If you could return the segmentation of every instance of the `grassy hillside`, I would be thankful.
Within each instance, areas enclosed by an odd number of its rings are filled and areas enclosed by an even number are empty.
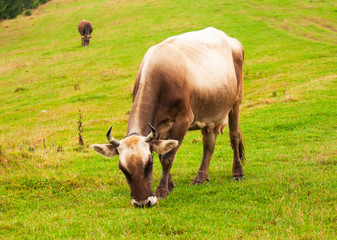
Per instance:
[[[144,1],[136,0],[96,1],[54,0],[33,11],[31,16],[0,22],[0,239],[37,238],[146,239],[333,239],[337,231],[337,17],[337,1],[286,0],[242,1],[216,0]],[[120,140],[125,134],[129,111],[131,107],[133,83],[143,56],[148,48],[170,36],[203,28],[213,26],[240,40],[245,48],[245,94],[240,122],[244,136],[247,159],[244,168],[246,179],[239,183],[231,181],[232,154],[227,133],[219,136],[210,167],[210,182],[201,186],[189,186],[199,167],[202,153],[201,133],[197,131],[188,133],[173,165],[172,174],[177,187],[170,196],[151,209],[135,209],[130,204],[129,189],[122,173],[117,167],[118,159],[105,160],[86,146],[106,142],[105,133],[113,123],[112,135]],[[93,37],[89,47],[82,47],[77,25],[82,18],[91,21],[94,27]],[[82,113],[84,148],[78,146],[79,108]],[[157,156],[154,168],[154,187],[158,182],[162,170]]]

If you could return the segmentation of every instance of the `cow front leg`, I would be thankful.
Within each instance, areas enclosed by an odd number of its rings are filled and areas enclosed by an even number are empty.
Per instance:
[[[160,155],[159,157],[162,167],[162,176],[160,181],[156,189],[155,194],[157,197],[161,198],[165,198],[168,196],[168,192],[173,190],[175,186],[172,179],[170,172],[173,163],[177,152],[181,144],[189,126],[190,122],[185,120],[186,121],[180,120],[176,120],[174,125],[172,126],[169,138],[172,139],[178,140],[179,143],[177,147],[173,149],[169,152],[163,155]]]
[[[229,132],[231,144],[233,151],[233,166],[232,173],[233,179],[238,181],[243,180],[244,176],[244,174],[241,161],[244,160],[244,149],[242,141],[241,131],[239,127],[239,120],[240,104],[236,104],[232,109],[229,114]]]
[[[171,192],[173,191],[173,188],[175,188],[175,185],[171,175],[171,173],[169,173],[168,182],[168,191]]]
[[[157,187],[154,195],[160,198],[165,198],[168,196],[168,192],[173,190],[173,186],[172,185],[173,181],[170,172],[175,156],[176,152],[174,148],[173,150],[166,154],[162,155],[159,156],[160,161],[162,166],[162,176],[160,181]],[[172,182],[171,183],[171,184],[168,183]]]
[[[198,172],[196,176],[192,182],[193,185],[198,184],[202,184],[209,180],[209,166],[212,154],[213,154],[215,146],[217,134],[215,130],[216,129],[214,129],[205,128],[201,130],[203,137],[203,155],[200,167]]]

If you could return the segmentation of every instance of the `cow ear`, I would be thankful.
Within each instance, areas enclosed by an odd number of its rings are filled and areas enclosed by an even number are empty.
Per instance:
[[[95,144],[91,145],[91,148],[103,156],[110,158],[111,158],[117,154],[118,154],[116,147],[111,144]]]
[[[159,154],[164,154],[170,151],[174,148],[178,146],[178,141],[176,140],[154,140],[150,142],[151,151],[154,151],[158,153]]]

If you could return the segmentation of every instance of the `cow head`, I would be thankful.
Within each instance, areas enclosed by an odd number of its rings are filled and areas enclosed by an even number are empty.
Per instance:
[[[147,136],[131,135],[119,141],[115,139],[111,136],[111,126],[106,136],[111,144],[93,144],[92,148],[100,154],[106,157],[112,157],[115,155],[119,155],[119,162],[118,167],[124,174],[127,180],[131,193],[131,204],[138,207],[149,207],[156,204],[157,200],[152,191],[153,163],[152,150],[160,154],[165,154],[174,148],[178,145],[178,141],[174,140],[153,140],[156,133],[155,129],[149,124],[151,128],[151,133]]]
[[[83,35],[81,36],[82,42],[82,46],[89,46],[90,40],[92,37],[89,35]]]

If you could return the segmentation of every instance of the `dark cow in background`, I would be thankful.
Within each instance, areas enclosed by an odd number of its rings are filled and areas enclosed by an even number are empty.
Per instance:
[[[172,37],[150,48],[145,55],[137,75],[133,93],[133,104],[128,123],[126,137],[119,141],[111,137],[111,127],[106,135],[110,144],[93,144],[92,148],[103,156],[110,157],[119,154],[119,162],[118,166],[123,172],[128,182],[131,193],[132,204],[139,207],[155,205],[158,197],[167,197],[168,193],[175,187],[170,172],[174,159],[187,131],[200,129],[203,136],[203,156],[199,170],[192,183],[201,184],[209,180],[209,163],[214,150],[217,136],[224,128],[228,122],[231,145],[234,153],[232,175],[234,179],[241,180],[244,176],[241,161],[244,156],[244,151],[239,123],[239,115],[243,94],[243,79],[242,72],[244,57],[243,47],[239,41],[228,36],[222,31],[210,27],[200,31],[191,32]],[[154,195],[152,191],[152,168],[153,164],[152,151],[158,152],[162,168],[162,176]]]
[[[93,28],[91,23],[90,22],[86,20],[81,20],[83,21],[80,21],[78,26],[78,30],[81,35],[82,46],[88,46],[90,42],[91,34],[93,32]]]

